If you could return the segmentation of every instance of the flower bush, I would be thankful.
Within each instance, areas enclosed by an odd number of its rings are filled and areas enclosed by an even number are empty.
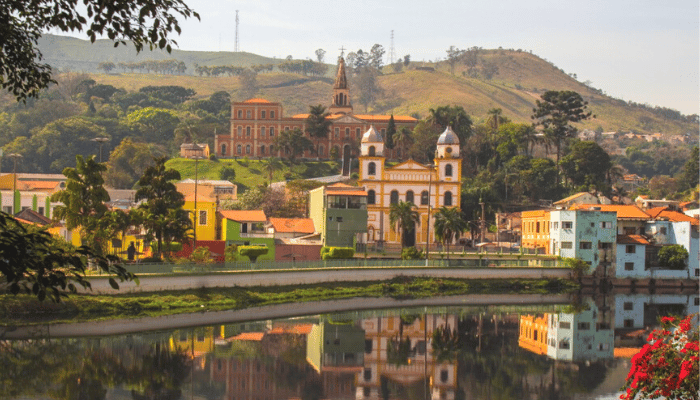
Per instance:
[[[651,332],[647,339],[649,343],[643,346],[639,353],[632,357],[630,371],[626,379],[625,392],[619,398],[624,400],[665,398],[670,399],[698,399],[699,384],[698,327],[693,325],[692,320],[695,315],[690,315],[682,319],[674,317],[662,317],[661,322],[662,328]]]

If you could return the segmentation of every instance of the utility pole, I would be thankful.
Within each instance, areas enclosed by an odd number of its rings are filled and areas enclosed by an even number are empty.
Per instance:
[[[485,204],[482,200],[482,198],[480,198],[480,202],[479,203],[481,207],[482,211],[481,219],[480,223],[481,243],[485,242],[485,224],[486,226],[485,219]]]

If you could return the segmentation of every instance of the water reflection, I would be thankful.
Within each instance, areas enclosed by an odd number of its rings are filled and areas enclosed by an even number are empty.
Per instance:
[[[582,299],[576,305],[505,307],[449,307],[374,311],[182,329],[173,331],[97,338],[43,339],[0,341],[0,397],[10,399],[48,398],[65,399],[424,399],[593,399],[612,398],[622,384],[629,366],[629,358],[643,342],[649,329],[656,325],[657,315],[690,313],[698,310],[698,294],[666,295],[621,294]]]

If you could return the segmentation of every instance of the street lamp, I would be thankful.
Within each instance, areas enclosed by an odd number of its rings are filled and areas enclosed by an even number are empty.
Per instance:
[[[427,217],[426,236],[426,251],[425,266],[428,267],[429,255],[429,242],[430,236],[429,238],[430,225],[431,203],[431,195],[432,177],[434,165],[429,165],[429,175],[428,196],[428,213]]]
[[[9,157],[13,160],[13,181],[12,204],[12,214],[14,215],[17,213],[16,206],[15,198],[17,189],[17,183],[16,170],[17,160],[23,158],[23,156],[19,154],[15,153],[13,153],[6,155]]]
[[[96,138],[90,139],[90,141],[97,142],[99,145],[99,161],[101,164],[102,160],[102,147],[104,143],[109,141],[111,139],[104,137],[98,137]]]

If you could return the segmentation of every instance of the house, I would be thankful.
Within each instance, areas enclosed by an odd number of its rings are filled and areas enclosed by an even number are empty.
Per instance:
[[[617,181],[617,185],[629,192],[631,192],[644,185],[645,183],[645,179],[636,174],[624,174],[622,179]]]
[[[237,185],[229,181],[223,180],[219,180],[197,179],[195,188],[195,179],[186,179],[180,181],[175,184],[177,191],[186,196],[195,193],[195,189],[198,196],[202,196],[207,198],[211,201],[218,203],[222,200],[230,200],[235,201],[237,198]]]
[[[592,300],[588,300],[586,309],[577,313],[569,313],[547,314],[548,319],[547,342],[547,356],[555,360],[574,361],[595,361],[612,359],[614,354],[614,330],[612,324],[612,313],[601,310]]]
[[[612,204],[612,201],[608,198],[602,195],[598,195],[587,192],[580,192],[573,195],[555,202],[552,204],[556,207],[561,208],[569,208],[574,205],[587,204]]]
[[[275,218],[271,217],[269,220],[269,229],[274,235],[276,239],[288,238],[288,239],[301,237],[314,234],[315,230],[314,223],[311,218]]]
[[[194,192],[185,196],[184,201],[183,210],[187,211],[190,216],[193,228],[194,241],[210,241],[217,240],[217,203],[208,197],[198,195],[195,197]]]
[[[208,159],[210,154],[210,150],[208,144],[184,143],[180,146],[180,157],[184,158],[197,159]]]
[[[298,129],[305,133],[308,114],[300,114],[289,117],[284,116],[282,104],[259,98],[255,98],[240,102],[233,102],[231,116],[231,132],[215,135],[215,153],[219,158],[232,157],[283,157],[286,153],[275,146],[275,139],[284,131]],[[410,116],[372,115],[355,114],[350,97],[350,91],[346,76],[344,59],[339,57],[338,68],[333,88],[331,104],[326,109],[331,115],[327,118],[332,122],[329,137],[319,140],[312,138],[319,154],[308,150],[303,157],[318,157],[328,160],[333,155],[342,159],[345,175],[348,175],[351,158],[358,157],[354,152],[354,144],[370,126],[374,126],[381,132],[387,129],[392,118],[397,129],[404,127],[411,129],[417,124],[418,120]],[[397,148],[391,152],[394,157],[401,157],[401,149]]]
[[[641,209],[635,205],[599,204],[580,204],[578,205],[574,205],[571,209],[576,210],[595,209],[600,211],[613,212],[617,213],[617,234],[622,235],[631,235],[636,234],[643,235],[645,230],[646,223],[651,217]]]
[[[320,187],[309,192],[309,214],[314,224],[315,231],[320,232],[322,241],[324,246],[339,247],[355,247],[355,243],[365,243],[366,238],[368,215],[367,207],[368,195],[364,188],[351,186],[341,183],[337,183],[332,185]]]
[[[457,136],[449,126],[438,138],[434,165],[425,165],[409,160],[393,166],[386,166],[385,146],[383,136],[372,127],[363,135],[361,142],[360,168],[358,184],[365,187],[367,191],[367,242],[381,245],[385,243],[409,246],[424,245],[435,242],[435,230],[430,228],[429,215],[434,214],[441,207],[459,207],[461,195],[461,171],[460,144]],[[402,201],[414,204],[419,215],[419,222],[416,230],[399,233],[393,229],[389,219],[391,206]]]
[[[550,211],[546,210],[532,210],[521,212],[521,247],[529,249],[533,249],[544,254],[549,254],[550,242],[549,232],[550,224]]]
[[[233,244],[240,245],[254,245],[265,246],[269,249],[267,254],[260,256],[257,260],[275,260],[275,247],[274,234],[266,232],[265,225],[267,222],[267,218],[262,210],[227,210],[218,212],[221,219],[220,227],[221,231],[221,235],[220,239],[226,243],[226,246]]]
[[[646,196],[638,196],[635,200],[635,204],[640,208],[645,210],[658,207],[673,207],[674,209],[678,209],[680,203],[679,201],[663,199],[650,199]]]
[[[53,208],[61,203],[51,202],[50,198],[55,193],[65,188],[65,176],[54,174],[5,174],[0,177],[0,205],[3,212],[10,214],[15,214],[25,209],[30,209],[50,218],[53,216]]]
[[[650,275],[648,270],[647,259],[647,248],[652,245],[647,238],[641,235],[618,235],[617,240],[617,260],[615,274],[616,278],[646,278]]]
[[[313,325],[307,337],[306,358],[309,363],[319,374],[326,370],[340,367],[358,373],[364,370],[365,331],[355,324],[338,324],[323,320]]]

